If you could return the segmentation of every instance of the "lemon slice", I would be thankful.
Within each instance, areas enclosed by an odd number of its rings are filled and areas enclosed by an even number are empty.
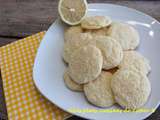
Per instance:
[[[58,9],[61,19],[66,23],[70,25],[76,25],[80,23],[83,19],[85,16],[87,12],[87,1],[85,0],[60,0],[59,2]]]

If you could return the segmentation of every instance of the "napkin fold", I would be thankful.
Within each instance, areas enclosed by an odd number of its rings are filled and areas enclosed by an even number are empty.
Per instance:
[[[18,120],[16,119],[22,120],[26,120],[24,119],[31,120],[61,120],[68,116],[69,114],[65,112],[60,109],[43,97],[40,93],[36,88],[33,81],[32,74],[32,70],[36,53],[40,43],[45,33],[46,32],[41,32],[36,34],[20,40],[7,45],[0,48],[0,65],[3,83],[3,85],[5,97],[7,109],[9,119]]]

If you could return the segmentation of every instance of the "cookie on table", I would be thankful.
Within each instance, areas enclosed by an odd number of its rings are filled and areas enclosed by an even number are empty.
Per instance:
[[[74,81],[79,84],[83,84],[96,79],[99,75],[101,72],[103,62],[103,58],[100,50],[94,46],[90,45],[89,45],[82,47],[75,52],[74,53],[71,57],[69,64],[69,74]]]
[[[83,85],[78,84],[72,80],[68,73],[68,69],[67,69],[64,74],[64,81],[65,83],[68,88],[74,91],[83,91]]]
[[[107,70],[110,69],[111,69],[119,65],[123,58],[123,51],[120,44],[113,39],[113,38],[105,36],[98,36],[94,38],[96,42],[95,45],[96,43],[96,47],[100,49],[102,53],[103,59],[103,69]]]
[[[98,29],[109,26],[111,23],[112,22],[110,18],[106,16],[89,16],[91,17],[86,17],[83,21],[82,19],[81,26],[82,28],[87,29]]]
[[[139,53],[135,51],[124,51],[124,55],[123,59],[118,67],[121,68],[128,68],[132,69],[133,68],[140,72],[144,73],[142,74],[147,74],[151,71],[151,67],[149,63],[149,60]]]
[[[119,42],[123,49],[124,50],[132,50],[136,48],[139,44],[139,35],[136,29],[128,24],[121,23],[117,22],[112,22],[112,23],[109,28],[108,31],[108,35],[112,37],[117,41]]]
[[[78,34],[74,34],[70,36],[67,40],[64,45],[63,56],[64,61],[68,63],[69,63],[71,55],[78,49],[83,46],[87,45],[92,39],[92,35],[91,35],[88,33],[80,33]]]
[[[120,69],[113,75],[111,83],[111,87],[114,95],[115,101],[121,106],[126,109],[137,109],[143,106],[147,101],[149,97],[151,90],[151,86],[149,81],[145,74],[140,73],[133,69]]]
[[[85,95],[89,102],[97,106],[102,107],[107,107],[111,106],[115,103],[113,93],[112,95],[111,84],[112,75],[111,73],[102,71],[100,75],[93,81],[91,81],[88,83],[84,85],[84,91]]]
[[[80,25],[76,25],[78,26],[73,26],[68,28],[68,29],[65,30],[64,35],[64,39],[66,42],[69,38],[70,39],[71,36],[75,34],[82,33],[83,33],[83,30]]]

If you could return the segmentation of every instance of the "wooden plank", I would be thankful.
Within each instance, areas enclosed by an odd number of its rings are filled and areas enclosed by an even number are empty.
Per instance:
[[[3,87],[1,73],[0,74],[0,120],[7,120],[8,119],[6,106],[5,101],[4,92],[3,91]],[[0,37],[0,47],[6,45],[19,39],[21,38],[14,38],[4,37]]]
[[[4,37],[0,37],[0,47],[15,41],[19,39],[21,38],[14,38]]]
[[[57,9],[58,0],[0,0],[0,36],[5,36],[24,37],[38,32],[43,30],[47,30],[48,28],[54,21],[57,17],[58,16]],[[137,9],[150,15],[154,17],[158,20],[160,20],[160,1],[153,1],[133,0],[128,1],[124,0],[88,0],[90,4],[91,3],[95,3],[99,2],[100,3],[112,3],[126,6]]]
[[[2,82],[1,73],[0,74],[0,119],[2,120],[6,120],[7,118],[7,109],[6,108],[4,95]]]
[[[6,106],[5,101],[4,93],[3,90],[3,86],[1,72],[0,74],[0,120],[7,120],[8,119]],[[14,38],[4,37],[0,37],[0,47],[6,45],[19,39],[21,38]]]
[[[6,107],[4,94],[3,90],[3,86],[1,74],[0,72],[0,120],[7,120],[8,119],[7,115],[7,111]],[[17,40],[16,38],[8,38],[0,37],[0,48],[2,46],[10,43]]]
[[[160,105],[155,112],[145,119],[146,120],[160,120]]]
[[[50,25],[57,17],[57,8],[56,10],[57,3],[56,1],[46,0],[47,1],[37,0],[32,1],[30,0],[11,0],[5,1],[7,0],[1,0],[0,3],[0,36],[22,36],[22,37],[33,34],[40,31],[47,29]]]

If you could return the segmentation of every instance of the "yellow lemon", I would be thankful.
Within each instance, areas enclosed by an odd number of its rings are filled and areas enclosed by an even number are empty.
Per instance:
[[[62,20],[66,23],[70,25],[76,25],[80,23],[83,19],[85,16],[87,12],[87,1],[85,0],[61,0],[59,1],[58,10],[59,14]]]

